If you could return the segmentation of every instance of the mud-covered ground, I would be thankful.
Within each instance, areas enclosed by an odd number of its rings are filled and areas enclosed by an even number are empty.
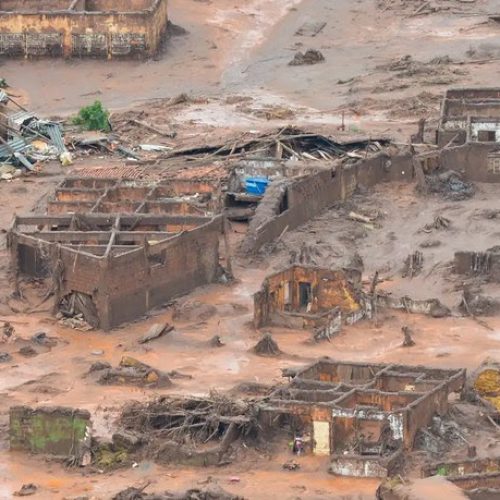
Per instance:
[[[64,405],[90,409],[98,437],[110,437],[119,408],[130,399],[145,400],[159,394],[173,393],[207,395],[211,390],[226,391],[244,382],[281,383],[281,368],[299,366],[325,355],[341,360],[391,362],[474,369],[487,357],[500,361],[500,318],[488,317],[486,325],[457,315],[440,319],[385,311],[374,320],[347,327],[329,343],[312,344],[310,332],[272,328],[272,334],[284,354],[277,359],[260,358],[250,351],[261,335],[252,328],[253,296],[266,275],[290,262],[293,253],[306,243],[316,265],[345,265],[356,251],[365,262],[364,279],[369,283],[375,271],[379,271],[384,290],[414,298],[438,298],[455,312],[461,295],[461,278],[450,269],[454,252],[461,249],[483,250],[498,244],[497,219],[490,214],[500,208],[497,186],[477,184],[475,197],[455,203],[435,195],[417,195],[413,185],[381,185],[330,210],[299,229],[287,232],[279,244],[250,259],[236,258],[234,268],[236,283],[204,286],[177,303],[198,303],[194,309],[208,311],[204,317],[182,315],[172,319],[174,308],[158,311],[155,315],[109,333],[76,331],[60,325],[49,313],[49,304],[32,307],[46,290],[37,289],[29,302],[11,301],[12,284],[4,235],[0,235],[0,319],[13,322],[16,340],[0,345],[0,351],[11,353],[13,361],[0,365],[0,496],[7,499],[24,483],[34,482],[41,488],[33,498],[109,498],[120,489],[153,481],[150,490],[179,489],[212,480],[231,492],[250,498],[334,498],[373,499],[378,481],[329,477],[325,460],[300,456],[300,471],[284,471],[281,464],[290,459],[287,445],[277,445],[272,458],[264,453],[223,468],[198,469],[141,462],[134,467],[96,475],[8,451],[8,408],[15,404]],[[116,126],[116,132],[135,142],[162,141],[174,145],[226,142],[227,136],[289,124],[322,126],[327,134],[336,134],[344,111],[348,131],[390,135],[405,142],[420,117],[436,121],[443,91],[450,86],[498,84],[500,25],[488,20],[487,14],[496,12],[498,1],[479,0],[470,3],[436,0],[434,13],[418,12],[419,2],[360,0],[249,1],[237,6],[227,0],[171,2],[171,20],[189,33],[169,39],[164,52],[153,61],[2,61],[0,71],[26,105],[45,116],[72,114],[82,105],[98,99],[114,111],[112,121],[129,114],[159,126],[172,127],[179,133],[173,140]],[[166,389],[101,386],[85,375],[92,363],[101,360],[116,365],[125,353],[164,371],[176,370],[191,376]],[[7,230],[13,214],[43,209],[43,198],[66,173],[57,165],[46,165],[41,175],[0,183],[0,229]],[[57,345],[49,349],[34,346],[39,354],[27,359],[18,352],[40,330],[57,339]],[[416,249],[424,254],[424,270],[414,279],[402,278],[403,260]],[[137,340],[160,320],[174,323],[175,331],[149,344],[139,345]],[[309,48],[321,51],[326,61],[312,66],[288,66],[295,53]],[[448,230],[421,231],[439,215],[452,221]],[[401,326],[411,326],[416,346],[402,349]],[[350,210],[374,218],[370,227],[348,219]],[[235,249],[246,226],[233,223],[231,240]],[[305,33],[322,21],[327,23],[315,36],[295,34],[307,22]],[[108,165],[109,159],[77,160],[77,166]],[[191,98],[172,107],[166,99],[185,92]],[[218,334],[227,345],[220,348],[209,347],[208,340]]]

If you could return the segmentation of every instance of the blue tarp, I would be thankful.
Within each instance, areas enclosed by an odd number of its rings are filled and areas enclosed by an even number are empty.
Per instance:
[[[245,187],[248,194],[260,195],[264,194],[269,183],[269,179],[262,177],[249,177],[245,179]]]

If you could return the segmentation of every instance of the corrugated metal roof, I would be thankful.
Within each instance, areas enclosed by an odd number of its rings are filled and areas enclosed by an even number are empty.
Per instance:
[[[11,127],[16,129],[19,130],[23,124],[24,123],[28,120],[36,117],[33,113],[25,111],[19,111],[19,112],[9,115],[9,119],[10,125]]]
[[[57,149],[60,154],[65,153],[66,149],[64,142],[60,125],[56,123],[47,123],[45,126],[47,132],[53,144]]]
[[[28,147],[28,143],[21,137],[19,137],[8,141],[8,145],[4,144],[0,144],[0,158],[9,158],[13,155],[13,151],[18,152],[22,152]]]

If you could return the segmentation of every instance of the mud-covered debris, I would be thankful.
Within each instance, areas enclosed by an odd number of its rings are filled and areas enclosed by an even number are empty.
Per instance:
[[[278,344],[275,342],[270,333],[265,333],[259,342],[254,346],[253,351],[257,354],[261,356],[278,356],[282,354],[282,352],[279,348]]]
[[[107,362],[99,361],[92,363],[87,373],[93,373],[99,371],[110,369],[112,368],[111,364]]]
[[[481,211],[480,215],[485,218],[488,219],[495,219],[500,218],[500,210],[496,209],[486,209],[482,211]]]
[[[57,345],[57,341],[54,337],[49,337],[46,332],[41,331],[36,333],[31,337],[31,341],[36,344],[39,345],[47,347],[53,347]]]
[[[13,326],[10,322],[6,321],[3,326],[2,329],[2,341],[7,341],[14,337],[15,330]]]
[[[82,314],[78,314],[73,317],[61,317],[58,322],[62,325],[75,330],[84,331],[88,331],[93,330],[93,327],[84,319]]]
[[[282,371],[282,377],[293,379],[297,374],[299,370],[296,368],[284,368],[280,371]]]
[[[465,181],[462,179],[460,174],[451,170],[439,174],[426,176],[426,181],[429,192],[439,194],[445,198],[455,201],[459,201],[471,198],[475,193],[475,189],[473,184]]]
[[[494,298],[482,294],[481,288],[479,286],[472,284],[464,286],[464,288],[461,301],[459,305],[459,308],[462,313],[468,316],[492,316],[497,314],[500,310],[500,302]]]
[[[437,240],[426,240],[419,245],[420,248],[435,248],[440,246],[441,245],[441,241]]]
[[[217,313],[217,310],[215,306],[209,304],[205,304],[197,301],[187,301],[182,304],[177,306],[176,305],[173,315],[173,319],[179,321],[206,321]]]
[[[289,62],[289,66],[313,65],[326,61],[323,55],[320,51],[313,49],[309,49],[304,53],[300,51],[296,53],[293,59]]]
[[[39,354],[33,347],[29,346],[24,346],[19,349],[19,354],[26,357],[33,357],[38,355]]]
[[[181,26],[175,24],[168,20],[167,25],[167,32],[168,36],[174,37],[177,36],[183,36],[189,34],[189,31],[184,28]]]
[[[12,356],[9,353],[5,352],[0,352],[0,363],[4,363],[8,362],[12,360]]]
[[[431,232],[434,230],[447,230],[450,226],[451,225],[451,221],[445,217],[441,216],[436,216],[433,221],[432,223],[426,224],[422,230],[422,231],[427,232]]]
[[[325,27],[327,23],[323,21],[316,21],[318,22],[311,21],[307,21],[295,32],[295,36],[301,36],[314,37],[318,35]]]
[[[401,328],[404,338],[403,342],[402,347],[411,347],[415,345],[415,341],[413,340],[412,335],[413,332],[411,328],[405,325]]]
[[[300,469],[300,464],[293,460],[287,462],[282,465],[282,468],[286,470],[292,471]]]
[[[212,485],[204,489],[191,489],[184,492],[172,492],[166,491],[163,493],[148,494],[143,492],[148,485],[142,488],[142,489],[130,487],[124,490],[113,497],[113,500],[244,500],[244,498],[227,492],[218,486]]]
[[[171,382],[169,376],[165,373],[137,360],[129,356],[123,356],[118,367],[104,370],[97,382],[104,385],[133,385],[141,387],[145,386],[150,387],[163,387],[170,386]]]
[[[266,396],[270,394],[273,390],[273,386],[268,385],[255,382],[243,382],[238,384],[229,391],[227,395],[234,396],[242,394],[246,396]]]
[[[137,450],[143,442],[143,438],[138,434],[130,431],[120,430],[113,434],[112,439],[113,445],[116,449],[123,450],[130,452]]]
[[[174,330],[174,326],[167,323],[160,324],[154,324],[146,334],[137,341],[141,344],[147,343],[160,337],[165,335],[170,332]]]
[[[14,496],[18,496],[21,497],[33,495],[38,491],[38,486],[33,483],[28,483],[30,484],[23,484],[20,490],[14,492]]]
[[[221,339],[219,335],[216,335],[210,339],[209,344],[210,347],[217,347],[217,348],[225,346],[225,344]]]
[[[406,259],[403,271],[403,278],[407,277],[412,278],[418,275],[422,271],[423,267],[423,262],[424,260],[423,253],[419,251],[415,251],[414,253],[409,255]]]

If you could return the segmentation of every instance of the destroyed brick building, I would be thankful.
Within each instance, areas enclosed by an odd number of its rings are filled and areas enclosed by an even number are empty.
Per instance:
[[[131,57],[150,57],[158,51],[167,28],[168,15],[167,8],[167,0],[129,0],[125,2],[117,0],[53,0],[41,2],[37,0],[1,0],[0,5],[0,55],[11,57],[91,57],[108,58]]]
[[[167,303],[174,297],[188,292],[197,286],[213,282],[220,276],[219,251],[219,239],[223,230],[222,216],[212,216],[208,206],[201,204],[201,198],[189,195],[190,189],[201,190],[200,184],[167,182],[159,183],[82,178],[66,180],[49,202],[47,215],[15,216],[9,237],[13,265],[20,276],[50,279],[55,310],[61,310],[66,314],[80,313],[90,325],[107,330],[145,314],[150,309]]]
[[[310,329],[317,328],[326,328],[332,334],[339,329],[342,322],[352,323],[365,315],[364,300],[360,292],[361,284],[361,273],[356,270],[332,270],[314,267],[295,265],[289,268],[267,277],[262,285],[261,290],[254,294],[254,324],[257,329],[267,325],[280,325],[284,326]]]
[[[243,254],[257,251],[267,244],[277,239],[283,232],[296,228],[335,204],[350,198],[359,187],[368,188],[382,182],[410,182],[414,175],[411,154],[390,155],[384,152],[380,152],[366,159],[357,159],[354,163],[330,165],[326,168],[319,168],[314,172],[291,178],[279,179],[270,184],[256,210],[241,246]]]
[[[401,465],[404,452],[413,449],[415,438],[419,430],[429,425],[434,415],[445,415],[448,411],[448,395],[463,390],[466,374],[464,369],[446,370],[390,364],[371,364],[338,362],[325,358],[297,372],[288,386],[278,389],[270,395],[268,402],[261,409],[261,423],[268,430],[281,426],[289,426],[294,433],[309,437],[310,450],[313,454],[331,456],[330,472],[334,474],[371,477],[380,477],[394,474]]]
[[[466,88],[464,89],[451,89],[447,90],[442,104],[437,141],[440,146],[444,146],[448,143],[463,144],[467,142],[494,143],[500,142],[500,88]]]

